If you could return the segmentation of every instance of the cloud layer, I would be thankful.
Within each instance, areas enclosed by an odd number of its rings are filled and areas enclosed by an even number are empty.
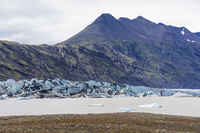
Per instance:
[[[186,27],[193,32],[200,31],[200,20],[199,16],[200,8],[199,9],[200,1],[198,0],[183,0],[185,1],[177,0],[122,0],[68,0],[12,0],[0,0],[0,40],[5,40],[14,41],[25,44],[55,44],[59,42],[63,41],[74,35],[80,31],[97,18],[100,14],[104,13],[108,13],[112,14],[115,18],[123,17],[127,17],[133,19],[140,15],[152,21],[157,23],[161,22],[168,25],[172,25],[180,27],[182,26]]]

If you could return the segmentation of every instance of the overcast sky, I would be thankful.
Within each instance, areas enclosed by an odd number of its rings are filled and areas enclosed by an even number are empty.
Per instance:
[[[112,14],[116,18],[123,17],[127,17],[133,19],[140,15],[153,22],[157,23],[161,22],[167,25],[171,25],[179,27],[183,26],[187,28],[193,32],[200,32],[200,0],[0,0],[0,40],[6,40],[18,42],[24,44],[54,44],[65,40],[74,35],[83,29],[92,22],[99,16],[103,13],[108,13]]]

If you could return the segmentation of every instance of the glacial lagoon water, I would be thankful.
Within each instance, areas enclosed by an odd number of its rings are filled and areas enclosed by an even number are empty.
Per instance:
[[[114,113],[121,112],[120,109],[124,108],[133,110],[133,112],[143,112],[161,114],[177,115],[184,116],[200,117],[200,98],[196,97],[186,97],[182,98],[172,97],[121,97],[119,98],[75,98],[53,99],[42,99],[22,100],[12,99],[4,100],[0,100],[0,116],[8,116],[31,115],[35,115],[58,114],[82,114],[95,113],[93,114],[100,113]],[[153,104],[154,103],[162,104],[162,108],[142,108],[138,106],[140,105]],[[89,104],[91,106],[85,106]]]

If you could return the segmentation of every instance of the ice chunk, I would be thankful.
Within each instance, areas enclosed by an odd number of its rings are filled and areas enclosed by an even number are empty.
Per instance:
[[[196,41],[191,41],[193,43]]]
[[[84,106],[105,106],[102,104],[84,104]]]
[[[51,91],[51,94],[57,97],[63,97],[63,94],[60,93],[56,91]]]
[[[136,112],[134,109],[130,108],[119,108],[118,110],[122,112]]]
[[[39,83],[39,80],[35,78],[33,78],[32,80],[31,78],[30,84],[35,85]]]
[[[193,96],[185,93],[178,92],[173,95],[170,97],[191,97]]]
[[[120,94],[125,94],[129,96],[130,96],[130,90],[127,86],[126,88],[123,88],[120,92]]]
[[[31,98],[27,97],[17,97],[16,100],[31,100]]]
[[[137,97],[157,97],[159,96],[152,91],[150,91],[146,92],[146,90],[144,93],[136,94]]]
[[[187,39],[188,42],[190,42],[190,39]]]
[[[161,105],[157,103],[155,103],[151,104],[139,105],[139,107],[144,108],[162,108],[162,105]]]
[[[24,85],[24,82],[22,81],[18,81],[20,82],[15,82],[12,86],[11,88],[10,85],[7,89],[9,95],[14,95],[21,90]]]
[[[158,90],[160,91],[160,95],[163,96],[171,96],[176,93],[176,90],[168,89],[160,89],[162,90]]]
[[[130,91],[134,93],[134,94],[138,94],[142,93],[146,91],[150,91],[151,88],[143,86],[130,86]]]
[[[52,81],[52,82],[58,86],[63,85],[65,83],[63,81],[58,78],[57,78]]]
[[[158,95],[151,91],[149,91],[148,93],[147,91],[147,96],[145,97],[158,97]]]
[[[14,79],[8,79],[5,83],[5,85],[6,87],[11,86],[16,82]]]
[[[0,100],[5,100],[9,97],[7,96],[9,95],[5,94],[1,96],[0,95]]]
[[[3,87],[0,83],[0,91],[4,90],[3,89]]]
[[[81,88],[78,87],[74,88],[76,87],[68,89],[67,93],[68,92],[70,94],[77,94],[81,92]]]
[[[87,82],[89,83],[87,84],[90,84],[96,86],[102,86],[101,82],[98,82],[91,80]]]
[[[45,83],[46,89],[50,89],[55,87],[55,86],[52,82],[52,80],[48,79],[48,81],[47,79]]]

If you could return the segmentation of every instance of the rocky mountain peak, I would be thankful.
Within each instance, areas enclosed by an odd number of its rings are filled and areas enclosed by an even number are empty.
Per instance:
[[[130,21],[130,19],[125,17],[121,17],[117,20],[122,21]]]
[[[139,16],[135,19],[142,20],[148,20],[143,17],[143,16]]]
[[[142,16],[138,16],[137,18],[132,20],[132,21],[142,24],[155,24],[155,23],[147,19]]]
[[[105,24],[103,25],[107,24],[105,25],[110,24],[117,22],[117,19],[112,16],[112,15],[108,13],[105,13],[101,15],[91,24],[98,24],[96,25],[101,24]]]

